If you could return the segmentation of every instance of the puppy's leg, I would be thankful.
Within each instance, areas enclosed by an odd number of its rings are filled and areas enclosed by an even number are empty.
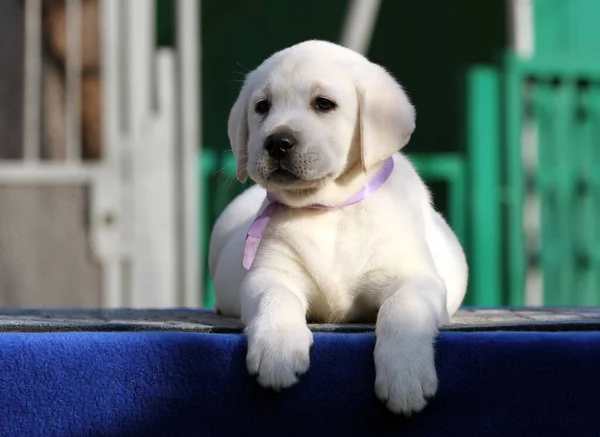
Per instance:
[[[433,343],[439,326],[447,322],[446,295],[445,287],[441,279],[426,277],[409,277],[400,281],[387,293],[388,297],[381,305],[377,320],[376,329],[377,338],[374,354],[376,372],[375,389],[376,394],[392,412],[408,415],[423,409],[428,399],[434,395],[437,389],[437,377],[435,368]]]
[[[309,351],[313,341],[312,333],[307,326],[306,318],[307,306],[306,291],[310,290],[311,284],[301,271],[293,272],[294,267],[287,265],[285,271],[258,268],[249,272],[242,286],[242,320],[246,325],[246,333],[248,342],[247,365],[249,372],[257,375],[259,385],[279,391],[298,382],[298,377],[309,369]]]

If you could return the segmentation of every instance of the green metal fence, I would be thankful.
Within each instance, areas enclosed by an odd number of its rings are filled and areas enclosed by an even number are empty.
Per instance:
[[[600,65],[557,62],[540,57],[524,61],[509,53],[497,67],[475,67],[469,72],[467,92],[467,121],[468,203],[469,231],[467,236],[471,274],[470,282],[471,303],[478,305],[516,305],[531,304],[556,305],[600,305]]]
[[[538,269],[543,280],[543,303],[547,305],[600,305],[600,65],[567,63],[537,59],[524,62],[509,56],[504,67],[505,81],[507,139],[506,143],[507,163],[506,181],[509,192],[509,250],[512,258],[509,267],[511,302],[522,303],[527,292],[525,288],[527,272]],[[539,227],[538,238],[531,241],[522,224],[528,199],[535,199],[534,204],[537,208]],[[535,159],[528,167],[523,158],[527,130],[533,138],[529,140],[535,148]]]
[[[546,305],[600,305],[600,137],[600,2],[596,0],[533,0],[533,33],[535,44],[533,56],[526,61],[509,54],[500,68],[504,77],[506,148],[506,182],[508,202],[508,285],[511,303],[522,304],[528,297],[531,277],[537,276],[542,280],[540,301]],[[529,222],[523,218],[533,214],[538,216]]]

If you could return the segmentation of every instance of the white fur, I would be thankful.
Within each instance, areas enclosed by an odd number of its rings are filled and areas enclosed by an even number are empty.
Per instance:
[[[210,270],[215,286],[217,310],[229,316],[239,316],[245,324],[248,341],[247,367],[261,385],[277,390],[293,385],[309,366],[309,349],[313,341],[306,319],[323,322],[376,321],[375,371],[375,392],[391,411],[408,415],[421,410],[437,388],[433,343],[439,327],[459,308],[467,288],[467,267],[461,246],[447,223],[431,206],[429,192],[408,159],[397,151],[407,143],[414,128],[415,112],[402,88],[386,71],[357,53],[328,42],[308,41],[278,52],[249,74],[229,117],[229,135],[238,164],[238,178],[244,180],[248,175],[259,183],[233,200],[216,222],[210,242]],[[266,136],[283,126],[290,128],[299,135],[298,151],[288,165],[304,177],[294,184],[279,184],[268,179],[269,163],[262,146]],[[249,273],[242,268],[242,257],[245,235],[253,219],[265,205],[265,187],[288,205],[275,214],[265,232]],[[352,206],[322,210],[301,208],[312,203],[337,205],[357,192],[391,155],[396,165],[388,181],[372,196]],[[310,102],[315,93],[335,100],[338,108],[326,114],[314,112]],[[273,103],[267,116],[254,113],[255,102],[266,96]]]

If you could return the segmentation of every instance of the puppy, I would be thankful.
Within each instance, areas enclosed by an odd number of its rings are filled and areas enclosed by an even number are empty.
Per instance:
[[[402,87],[381,67],[349,49],[325,41],[306,41],[274,54],[248,75],[229,116],[228,132],[240,182],[250,177],[257,183],[232,201],[218,219],[211,235],[209,268],[214,281],[217,312],[242,318],[248,340],[247,367],[261,385],[278,391],[294,384],[309,367],[309,351],[314,339],[306,322],[376,322],[374,361],[376,370],[375,393],[392,412],[408,415],[422,410],[438,386],[434,360],[434,339],[439,329],[459,307],[467,289],[467,265],[460,243],[444,219],[432,208],[430,193],[407,158],[398,151],[407,143],[415,127],[415,111]],[[255,218],[269,209],[267,223],[251,251],[248,230],[255,227]]]

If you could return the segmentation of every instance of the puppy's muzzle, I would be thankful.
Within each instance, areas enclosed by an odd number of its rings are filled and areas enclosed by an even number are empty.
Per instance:
[[[267,136],[264,143],[264,147],[270,157],[278,161],[285,159],[296,144],[297,140],[295,136],[292,132],[286,130],[282,131],[276,132]]]

